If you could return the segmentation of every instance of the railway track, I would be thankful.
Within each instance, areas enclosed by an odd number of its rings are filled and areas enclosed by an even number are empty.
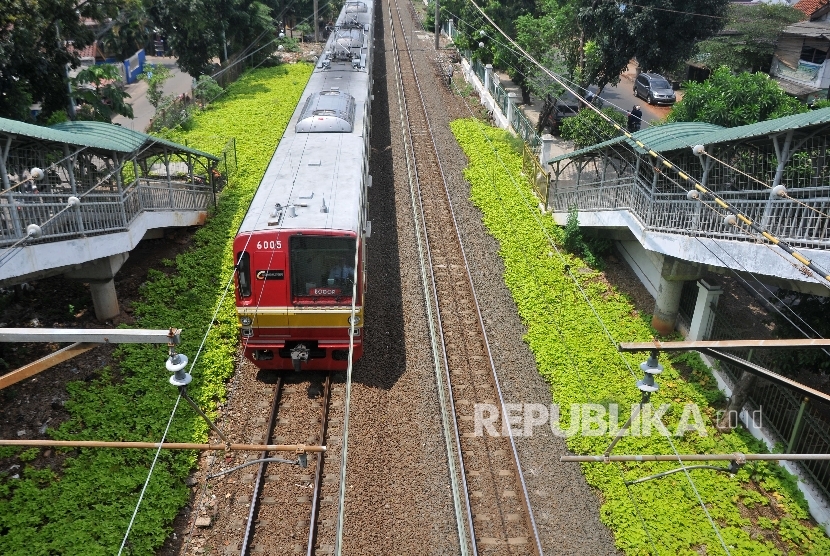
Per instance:
[[[444,382],[447,394],[442,403],[448,417],[446,429],[451,475],[455,467],[459,470],[455,490],[455,502],[462,553],[509,554],[542,554],[541,543],[535,523],[514,440],[510,435],[498,437],[475,436],[473,418],[475,403],[488,403],[503,408],[504,403],[475,291],[434,137],[409,39],[412,34],[412,24],[407,28],[398,0],[387,0],[390,14],[390,26],[399,91],[404,135],[416,221],[423,244],[424,274],[433,321],[433,346],[438,349],[436,364],[442,368],[436,375]]]
[[[212,494],[206,505],[207,513],[213,517],[209,538],[202,548],[213,553],[244,556],[260,554],[326,555],[334,552],[340,443],[337,437],[343,411],[343,384],[334,380],[334,373],[317,373],[298,375],[278,373],[272,385],[259,380],[251,408],[253,417],[249,429],[251,442],[266,444],[291,439],[294,443],[327,445],[327,452],[308,455],[304,466],[290,463],[303,455],[257,453],[237,454],[227,458],[219,470],[208,476]]]

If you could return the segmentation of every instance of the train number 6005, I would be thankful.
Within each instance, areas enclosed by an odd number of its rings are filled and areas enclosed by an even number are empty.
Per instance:
[[[277,250],[282,248],[282,242],[278,240],[276,241],[258,241],[256,245],[258,250],[268,249],[272,250],[277,249]]]

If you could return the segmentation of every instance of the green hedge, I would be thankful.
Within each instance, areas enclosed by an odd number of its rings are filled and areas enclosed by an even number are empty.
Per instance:
[[[561,246],[561,230],[548,215],[539,215],[529,181],[521,175],[522,159],[514,138],[504,132],[468,119],[452,122],[452,130],[470,161],[464,175],[472,186],[472,201],[481,209],[487,230],[500,242],[500,254],[505,264],[505,280],[528,332],[525,339],[535,355],[539,371],[550,384],[553,402],[563,407],[563,414],[572,403],[620,404],[620,424],[629,416],[631,404],[640,401],[633,374],[640,378],[639,364],[644,358],[619,354],[563,266],[568,264],[615,341],[649,341],[653,335],[646,316],[638,314],[630,299],[605,281],[601,273],[589,269],[580,258],[565,253],[561,258],[549,244],[545,232]],[[588,483],[599,490],[601,519],[614,533],[617,546],[627,554],[724,554],[723,549],[683,473],[631,486],[629,495],[624,482],[678,467],[675,462],[624,464],[583,464],[583,470]],[[734,477],[710,470],[690,470],[696,487],[733,555],[830,554],[830,540],[809,519],[806,504],[791,476],[775,463],[746,464]],[[710,404],[720,398],[711,375],[696,355],[685,354],[672,361],[662,360],[667,369],[658,379],[661,389],[652,399],[653,406],[671,405],[663,421],[673,433],[686,403],[701,406],[708,436],[691,432],[672,439],[679,453],[703,453],[762,452],[764,446],[742,430],[723,435],[713,428],[714,409]],[[614,452],[620,454],[674,453],[664,435],[622,438]],[[578,454],[602,454],[611,439],[606,435],[600,437],[578,436],[567,439],[568,448]],[[677,371],[681,365],[690,373],[688,382]],[[568,416],[564,415],[562,427],[568,426]]]
[[[166,263],[166,271],[152,270],[143,286],[143,301],[135,305],[136,327],[151,328],[183,327],[181,350],[193,361],[206,330],[210,330],[193,374],[194,380],[189,391],[202,407],[209,408],[225,397],[225,383],[232,374],[238,337],[232,287],[211,326],[214,311],[233,270],[232,239],[312,71],[310,65],[300,64],[253,71],[232,85],[225,96],[195,116],[189,131],[174,131],[169,139],[217,154],[230,136],[237,139],[238,169],[234,182],[223,192],[217,209],[195,235],[195,248]],[[154,455],[153,450],[90,450],[71,451],[59,473],[27,463],[36,454],[20,453],[16,459],[23,464],[19,479],[12,479],[7,472],[0,473],[0,555],[111,555],[117,553]],[[69,384],[70,397],[66,407],[72,417],[49,434],[58,439],[158,441],[161,437],[177,396],[177,390],[167,383],[166,346],[125,345],[117,350],[116,362],[91,383],[77,382]],[[196,454],[165,451],[160,456],[124,553],[152,555],[170,533],[172,520],[190,497],[184,481],[196,463]],[[205,442],[206,424],[182,401],[167,440]]]

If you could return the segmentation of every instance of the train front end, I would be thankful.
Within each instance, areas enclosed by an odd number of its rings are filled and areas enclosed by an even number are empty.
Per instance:
[[[237,260],[236,301],[245,355],[261,369],[327,370],[346,370],[348,362],[350,345],[353,346],[353,361],[363,356],[363,256],[356,258],[358,237],[354,232],[268,230],[237,235],[233,249]]]

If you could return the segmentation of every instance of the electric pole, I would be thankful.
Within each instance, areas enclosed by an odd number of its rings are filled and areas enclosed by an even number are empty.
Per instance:
[[[319,42],[318,39],[318,29],[319,25],[318,16],[318,0],[313,0],[313,16],[314,38],[315,43]]]

